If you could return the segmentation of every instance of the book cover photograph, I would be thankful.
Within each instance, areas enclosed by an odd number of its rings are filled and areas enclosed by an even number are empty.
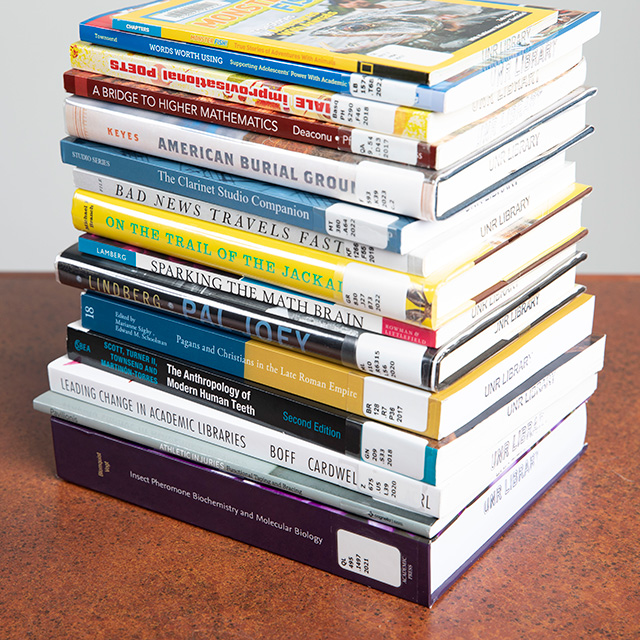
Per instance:
[[[500,3],[440,0],[363,0],[356,3],[342,0],[312,0],[295,4],[271,0],[255,3],[246,1],[217,3],[170,0],[127,12],[112,19],[113,26],[124,31],[138,31],[169,39],[197,42],[215,47],[250,52],[347,70],[433,83],[431,75],[443,68],[446,80],[454,63],[468,66],[474,55],[485,54],[493,47],[501,48],[508,42],[518,43],[557,21],[557,11],[521,6],[507,7]]]
[[[78,234],[54,259],[55,284],[77,294],[77,315],[61,326],[60,353],[46,364],[46,387],[32,405],[46,417],[58,479],[95,492],[96,514],[105,495],[129,503],[140,521],[156,513],[173,526],[199,527],[204,558],[209,545],[251,544],[270,563],[276,555],[323,570],[339,592],[359,584],[430,608],[521,517],[563,476],[587,448],[588,415],[604,364],[606,337],[594,323],[596,298],[580,281],[592,186],[579,182],[580,144],[595,132],[587,113],[597,88],[589,85],[586,44],[600,29],[600,13],[484,0],[161,0],[133,7],[117,8],[79,23],[79,40],[68,45],[71,68],[64,72],[62,162],[69,168],[69,206],[64,223]],[[176,552],[158,541],[157,559]],[[236,577],[246,583],[248,569],[239,562]],[[544,560],[521,548],[531,566]]]
[[[188,61],[199,67],[224,70],[331,92],[388,104],[449,113],[480,102],[498,103],[524,85],[530,85],[542,70],[557,65],[563,57],[580,50],[583,44],[597,35],[600,27],[600,13],[560,10],[556,24],[532,36],[529,43],[512,43],[502,51],[494,51],[486,61],[477,64],[447,80],[431,86],[365,74],[347,72],[275,58],[266,59],[249,53],[239,53],[188,42],[168,41],[139,32],[118,31],[111,26],[114,12],[100,15],[80,22],[79,33],[82,42],[100,45],[107,43],[113,57],[120,52],[144,54],[159,58],[164,65],[171,61]]]

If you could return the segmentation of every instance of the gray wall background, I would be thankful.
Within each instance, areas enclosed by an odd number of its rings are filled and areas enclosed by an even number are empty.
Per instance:
[[[1,232],[0,271],[51,271],[55,255],[76,240],[77,234],[70,222],[69,206],[73,188],[70,168],[60,163],[58,141],[65,135],[62,120],[62,73],[69,67],[68,46],[77,39],[77,24],[82,19],[137,2],[121,0],[63,0],[56,2],[36,0],[25,14],[21,3],[10,3],[2,12],[5,26],[0,44],[3,75],[0,109],[2,161],[0,169],[3,206]],[[583,273],[618,274],[640,273],[640,208],[637,203],[640,184],[638,101],[638,70],[640,50],[637,28],[640,18],[640,0],[572,0],[553,2],[537,0],[531,4],[586,10],[600,9],[603,13],[601,34],[584,48],[588,63],[588,84],[599,87],[599,94],[588,106],[589,121],[596,127],[596,134],[571,151],[570,159],[577,161],[579,181],[593,185],[595,191],[584,204],[584,223],[591,231],[581,246],[590,256],[582,268]],[[11,28],[25,18],[30,21],[27,28]]]

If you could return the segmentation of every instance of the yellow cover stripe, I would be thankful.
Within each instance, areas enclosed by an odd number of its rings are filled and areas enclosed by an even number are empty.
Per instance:
[[[185,4],[185,0],[168,0],[123,13],[122,22],[134,25],[145,25],[160,28],[160,38],[204,45],[271,58],[278,58],[299,63],[331,68],[348,72],[375,73],[375,65],[416,72],[426,77],[419,82],[428,83],[428,74],[436,70],[444,69],[486,49],[499,45],[504,41],[536,25],[542,20],[555,13],[553,10],[536,7],[512,6],[474,0],[439,0],[452,4],[473,5],[521,12],[525,16],[515,23],[505,26],[498,32],[479,39],[452,53],[446,61],[430,65],[400,62],[368,55],[332,52],[322,48],[261,37],[234,33],[223,28],[217,29],[196,24],[200,22],[206,24],[207,16],[200,16],[184,24],[173,24],[149,17],[149,13],[155,13]],[[260,13],[269,9],[268,4],[274,4],[277,0],[265,3],[256,13]],[[372,71],[367,71],[367,67],[373,67]]]

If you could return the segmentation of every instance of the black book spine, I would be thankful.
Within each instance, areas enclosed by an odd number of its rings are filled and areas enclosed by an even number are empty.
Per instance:
[[[259,423],[269,428],[284,432],[343,454],[361,459],[362,420],[356,416],[267,387],[180,360],[116,339],[69,325],[67,329],[67,355],[73,360],[126,377],[173,394]]]

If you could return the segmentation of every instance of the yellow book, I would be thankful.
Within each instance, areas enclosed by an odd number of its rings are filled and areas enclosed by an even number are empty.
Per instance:
[[[113,15],[111,24],[114,29],[172,40],[194,43],[264,57],[425,84],[435,84],[496,55],[515,44],[529,41],[531,37],[558,20],[555,10],[470,0],[362,0],[358,2],[341,0],[240,0],[223,3],[194,2],[190,0],[166,0]]]
[[[586,232],[580,225],[580,201],[573,202],[577,195],[589,188],[580,185],[554,208],[556,213],[495,252],[465,263],[447,274],[437,272],[427,277],[421,277],[355,262],[340,256],[329,255],[313,249],[293,246],[285,242],[155,209],[147,206],[81,190],[75,192],[72,207],[72,220],[77,229],[104,237],[249,277],[378,315],[435,329],[456,315],[473,306],[476,300],[489,290],[496,290],[576,242]]]

